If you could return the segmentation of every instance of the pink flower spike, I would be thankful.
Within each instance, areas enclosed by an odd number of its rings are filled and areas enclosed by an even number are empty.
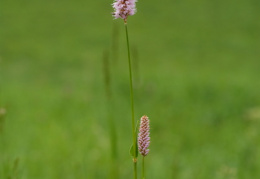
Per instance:
[[[115,0],[113,4],[112,5],[113,9],[114,8],[113,16],[117,19],[117,18],[121,18],[124,19],[125,23],[126,23],[128,16],[134,15],[136,12],[136,8],[135,6],[136,0]]]
[[[149,153],[149,149],[148,148],[150,143],[150,139],[149,134],[150,134],[149,129],[150,131],[149,122],[149,118],[145,115],[141,117],[139,132],[138,137],[138,147],[139,151],[141,154],[141,155],[145,156]]]

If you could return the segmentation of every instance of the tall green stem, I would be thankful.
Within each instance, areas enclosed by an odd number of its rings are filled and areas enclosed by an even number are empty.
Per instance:
[[[145,179],[145,157],[143,155],[142,164],[142,179]]]
[[[132,128],[133,142],[134,158],[133,157],[134,167],[134,179],[137,179],[137,166],[136,161],[137,163],[136,155],[137,157],[137,150],[136,136],[135,127],[134,110],[134,101],[133,88],[132,71],[131,63],[130,52],[129,41],[128,34],[127,23],[125,23],[126,38],[127,42],[128,59],[129,67],[129,71],[130,87],[130,91],[131,103],[132,119]]]

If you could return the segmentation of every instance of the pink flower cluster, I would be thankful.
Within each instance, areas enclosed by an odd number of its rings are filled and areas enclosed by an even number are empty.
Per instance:
[[[142,116],[141,118],[139,131],[138,140],[138,147],[139,151],[141,154],[141,155],[145,156],[149,153],[149,149],[148,148],[150,143],[150,139],[149,134],[150,134],[149,129],[150,131],[149,122],[149,118],[146,116]]]
[[[135,6],[136,0],[115,0],[113,4],[112,5],[115,11],[113,14],[113,15],[116,19],[118,18],[122,18],[126,22],[128,16],[134,15],[136,11],[136,7]]]

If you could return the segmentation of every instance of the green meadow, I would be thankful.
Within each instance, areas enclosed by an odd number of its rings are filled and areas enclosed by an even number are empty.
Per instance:
[[[132,142],[131,127],[131,118],[127,53],[123,19],[112,20],[112,1],[104,0],[0,0],[0,179],[133,179],[132,161],[129,151]],[[128,18],[129,35],[133,64],[134,88],[136,120],[145,114],[150,117],[151,133],[150,152],[146,158],[146,179],[260,179],[260,12],[260,0],[183,0],[148,1],[140,0],[137,4],[137,14]],[[117,149],[115,153],[111,152],[111,119],[116,123],[112,133],[117,135],[112,142],[116,141]],[[141,177],[141,157],[138,164],[139,179]],[[113,168],[119,176],[114,176]],[[110,99],[106,98],[109,89]],[[109,83],[104,82],[109,78]]]

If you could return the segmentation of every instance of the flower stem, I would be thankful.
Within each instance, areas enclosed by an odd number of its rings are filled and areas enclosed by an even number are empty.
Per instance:
[[[127,47],[128,55],[129,71],[130,87],[130,92],[131,104],[132,120],[132,128],[133,142],[134,158],[133,157],[134,167],[134,179],[137,179],[137,169],[136,165],[137,159],[137,150],[136,136],[135,127],[134,110],[134,103],[133,88],[132,71],[131,63],[130,52],[129,42],[128,33],[127,24],[125,21],[125,29],[126,33]]]
[[[142,179],[145,179],[145,156],[143,156],[142,163]]]

